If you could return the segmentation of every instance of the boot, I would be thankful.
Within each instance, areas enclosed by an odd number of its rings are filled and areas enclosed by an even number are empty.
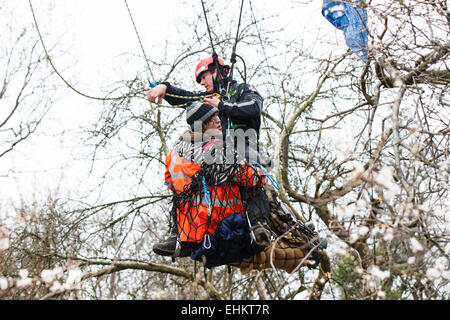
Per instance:
[[[253,234],[254,240],[259,246],[265,247],[269,246],[271,242],[270,240],[271,236],[271,231],[270,233],[269,228],[264,226],[260,223],[257,224],[251,227],[251,229],[250,229]]]
[[[263,188],[253,188],[251,189],[247,189],[245,193],[246,198],[247,210],[247,214],[251,233],[254,240],[257,244],[263,247],[269,246],[271,242],[271,235],[272,233],[268,225],[268,219],[270,210],[269,202]]]
[[[312,252],[311,257],[313,262],[310,264],[308,264],[308,268],[311,269],[313,269],[317,267],[320,263],[322,259],[323,255],[321,252],[321,251],[326,249],[328,243],[326,238],[319,238],[319,242],[320,244],[318,248],[320,250],[314,250],[316,251]]]
[[[170,235],[164,242],[158,243],[153,246],[153,250],[156,254],[164,256],[171,256],[172,258],[181,257],[186,257],[190,255],[190,248],[179,240],[176,211],[175,206],[173,206],[170,213],[172,220],[172,227]]]
[[[188,257],[190,254],[190,247],[179,241],[178,234],[172,233],[167,240],[160,243],[158,243],[153,246],[153,250],[156,254],[164,256],[170,256],[174,258],[179,257]]]

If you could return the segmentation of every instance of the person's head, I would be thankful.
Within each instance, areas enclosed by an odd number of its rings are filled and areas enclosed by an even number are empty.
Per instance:
[[[189,125],[193,131],[200,132],[198,131],[204,132],[208,130],[220,130],[222,129],[219,117],[218,116],[218,110],[212,106],[206,103],[198,102],[194,102],[189,104],[186,108],[186,120]]]
[[[226,78],[231,68],[225,63],[225,61],[219,57],[217,61],[220,70],[217,70],[217,66],[214,61],[213,57],[209,57],[200,61],[197,66],[195,72],[195,78],[197,82],[204,87],[209,93],[213,93],[217,87],[215,83],[218,78],[219,72],[221,72],[221,77]]]

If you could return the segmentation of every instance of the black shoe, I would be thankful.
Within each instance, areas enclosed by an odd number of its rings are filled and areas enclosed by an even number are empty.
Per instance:
[[[270,239],[271,235],[270,231],[258,223],[257,225],[256,225],[252,227],[252,231],[254,235],[254,239],[257,244],[263,247],[266,247],[270,245]]]
[[[311,255],[312,260],[310,264],[308,264],[308,268],[311,269],[315,269],[321,262],[323,255],[322,253],[318,251],[314,251]],[[327,241],[325,238],[321,238],[319,239],[320,243],[319,248],[321,250],[325,250],[327,247]]]
[[[168,239],[161,243],[158,243],[153,246],[153,250],[156,254],[164,256],[179,257],[187,257],[191,254],[189,248],[179,241],[176,235],[171,235]]]

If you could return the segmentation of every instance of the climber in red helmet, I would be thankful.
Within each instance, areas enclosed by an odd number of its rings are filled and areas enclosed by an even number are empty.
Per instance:
[[[163,82],[147,92],[147,97],[150,102],[159,102],[163,97],[170,105],[180,105],[192,102],[192,97],[204,97],[203,101],[215,107],[219,110],[219,115],[222,120],[222,124],[223,130],[240,128],[244,130],[252,129],[255,130],[258,139],[260,130],[263,101],[261,95],[251,85],[244,83],[238,83],[232,80],[227,87],[221,88],[220,84],[222,80],[226,79],[230,71],[230,67],[222,58],[218,57],[216,62],[213,57],[207,57],[199,62],[195,69],[195,81],[205,88],[206,92],[193,92],[178,88],[172,85],[168,82]],[[220,94],[222,99],[212,95],[214,93]],[[175,95],[178,97],[173,97],[169,95]]]

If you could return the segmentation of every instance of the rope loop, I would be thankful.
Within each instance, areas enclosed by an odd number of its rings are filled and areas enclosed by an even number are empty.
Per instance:
[[[280,190],[281,187],[280,186],[277,182],[275,178],[271,175],[270,174],[263,166],[255,161],[252,161],[252,163],[258,166],[268,178],[271,182],[274,188],[278,190]]]
[[[212,213],[211,210],[211,196],[208,188],[206,182],[205,176],[202,177],[203,190],[204,198],[206,203],[208,207],[208,218],[207,227],[209,224]],[[211,248],[211,244],[210,235],[206,233],[204,237],[203,243],[203,247],[207,250]],[[208,232],[208,226],[207,228],[207,232]]]
[[[203,190],[204,198],[206,203],[208,207],[208,216],[211,216],[211,199],[209,190],[206,184],[206,180],[204,176],[202,178]]]

